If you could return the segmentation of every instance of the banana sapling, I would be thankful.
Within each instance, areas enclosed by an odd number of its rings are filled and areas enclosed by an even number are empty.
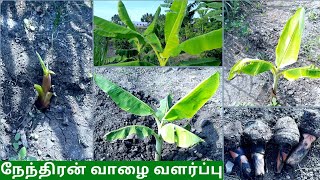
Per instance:
[[[42,85],[36,84],[34,84],[34,88],[35,88],[38,94],[38,98],[36,101],[36,105],[38,109],[43,110],[47,109],[50,103],[50,100],[53,94],[50,90],[52,85],[51,82],[51,74],[56,74],[51,70],[49,70],[48,66],[45,65],[44,62],[39,54],[36,52],[37,55],[43,71],[43,78]]]
[[[172,98],[169,94],[167,97],[160,101],[160,107],[155,110],[145,103],[125,90],[100,75],[95,75],[94,79],[99,88],[109,95],[119,108],[129,113],[140,116],[151,116],[155,119],[157,127],[157,133],[149,127],[141,125],[133,125],[124,127],[107,133],[103,138],[108,141],[122,140],[127,139],[130,135],[134,135],[142,139],[152,135],[156,140],[156,147],[155,160],[157,161],[161,160],[162,146],[164,142],[175,144],[179,147],[187,148],[204,141],[204,140],[184,128],[174,124],[171,122],[187,119],[191,119],[197,112],[215,93],[219,87],[220,79],[220,73],[215,73],[201,83],[188,94],[173,105],[172,102]]]
[[[298,58],[299,51],[304,28],[305,14],[305,8],[299,8],[294,15],[290,18],[286,24],[278,42],[276,49],[276,54],[275,65],[270,62],[258,59],[251,59],[247,58],[239,61],[231,68],[228,79],[230,80],[236,77],[236,75],[241,73],[249,75],[254,76],[267,71],[271,71],[273,76],[272,97],[273,104],[276,99],[276,95],[278,86],[278,80],[282,77],[290,81],[296,80],[300,78],[309,78],[311,79],[320,78],[320,69],[313,65],[302,67],[295,68],[285,69],[284,68],[297,62]]]
[[[13,149],[14,147],[15,152],[17,152],[18,153],[14,156],[9,158],[9,161],[34,161],[38,160],[36,158],[32,156],[28,156],[27,150],[25,146],[23,146],[20,148],[19,142],[20,140],[21,142],[21,135],[22,134],[18,133],[14,136],[14,139],[12,143]],[[19,147],[20,149],[19,151]]]
[[[119,1],[118,6],[118,11],[120,19],[127,27],[124,27],[108,21],[96,16],[94,18],[94,23],[95,27],[94,31],[95,35],[109,38],[126,39],[135,45],[135,48],[128,51],[137,51],[139,55],[145,46],[150,46],[153,50],[159,62],[160,66],[165,66],[167,63],[170,57],[178,56],[182,51],[192,55],[198,55],[205,51],[222,48],[222,28],[187,40],[181,43],[180,44],[179,34],[186,12],[188,1],[186,0],[174,0],[169,11],[168,11],[166,15],[164,32],[165,36],[165,47],[163,48],[155,31],[158,24],[157,22],[161,11],[160,6],[157,10],[151,23],[143,33],[140,33],[133,24],[122,1]],[[138,61],[127,62],[115,64],[120,66],[141,65],[154,65],[150,63],[141,61],[138,57]],[[206,59],[203,63],[200,59],[197,64],[208,63]],[[213,59],[211,63],[216,63]]]

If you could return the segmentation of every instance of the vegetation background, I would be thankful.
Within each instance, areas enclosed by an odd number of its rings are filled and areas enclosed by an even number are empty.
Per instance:
[[[193,1],[189,1],[185,12],[186,16],[184,17],[179,35],[180,43],[186,40],[218,29],[222,27],[222,9],[216,11],[205,5],[211,2],[207,1],[200,1],[197,0]],[[95,46],[100,48],[95,48],[94,61],[94,65],[98,66],[110,64],[114,64],[120,62],[126,62],[136,58],[137,52],[131,50],[134,49],[133,44],[126,40],[110,38],[106,38],[96,35],[95,36]],[[222,65],[222,48],[203,52],[199,55],[189,55],[184,53],[179,56],[170,58],[170,60],[167,65],[171,66],[180,65],[190,65],[187,63],[182,63],[194,60],[205,59],[212,59],[214,65]],[[164,27],[166,14],[160,14],[155,32],[161,43],[163,48],[165,45]],[[144,52],[139,58],[156,65],[159,64],[155,53],[152,52],[152,48],[150,46],[146,46],[143,50]],[[154,17],[153,11],[142,15],[140,20],[142,22],[151,23]],[[172,4],[173,0],[165,0],[161,5],[162,11],[160,12],[168,12]],[[112,22],[122,26],[125,26],[117,13],[110,18]],[[138,30],[141,34],[146,29],[143,27],[137,27]],[[139,3],[143,6],[143,0],[136,3]]]

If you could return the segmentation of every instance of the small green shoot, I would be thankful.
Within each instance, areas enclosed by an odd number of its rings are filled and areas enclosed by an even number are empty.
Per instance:
[[[39,54],[36,52],[37,55],[43,71],[43,78],[42,85],[34,84],[34,87],[38,93],[38,98],[36,102],[36,105],[38,109],[43,110],[47,109],[50,103],[50,100],[53,94],[50,90],[52,85],[51,82],[51,74],[55,74],[55,73],[47,68],[49,67],[45,65],[44,62]]]
[[[20,133],[16,133],[16,134],[12,143],[12,145],[14,149],[17,153],[18,154],[14,156],[9,158],[10,161],[35,161],[38,160],[34,157],[30,156],[27,155],[27,151],[26,147],[22,146],[21,149],[20,146],[21,142],[19,144],[19,142],[21,139],[21,135]],[[20,150],[18,149],[20,148]]]
[[[271,104],[269,105],[274,106],[280,106],[280,105],[275,97],[272,97],[271,102]]]
[[[95,75],[94,79],[99,88],[100,88],[111,97],[111,98],[117,105],[121,109],[132,114],[140,116],[151,116],[154,118],[157,125],[157,133],[148,127],[140,125],[127,126],[107,133],[103,138],[108,141],[125,140],[133,134],[142,139],[152,135],[156,140],[156,147],[155,160],[157,161],[161,160],[162,148],[163,142],[171,143],[183,148],[188,148],[204,141],[204,140],[189,131],[189,125],[185,128],[173,124],[174,121],[183,120],[190,120],[197,112],[215,93],[219,87],[220,79],[220,73],[216,73],[211,76],[202,82],[188,94],[173,105],[172,102],[172,97],[169,95],[160,101],[160,107],[155,110],[139,99],[115,84],[100,75]]]
[[[296,80],[300,78],[309,78],[311,79],[320,78],[320,69],[313,65],[302,67],[287,69],[282,69],[285,67],[293,64],[297,62],[298,58],[299,51],[304,28],[305,14],[305,8],[299,8],[293,16],[288,20],[280,37],[278,44],[276,48],[276,56],[275,65],[270,62],[264,60],[256,59],[251,59],[247,58],[239,61],[231,68],[228,79],[230,80],[237,76],[237,74],[241,74],[241,73],[249,75],[254,76],[267,71],[271,71],[274,79],[273,84],[271,95],[271,99],[273,106],[275,103],[274,98],[276,98],[279,78],[282,77],[290,81]]]

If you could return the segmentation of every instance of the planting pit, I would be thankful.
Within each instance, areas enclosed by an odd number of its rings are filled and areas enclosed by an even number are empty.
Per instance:
[[[173,103],[175,103],[193,89],[203,80],[210,76],[216,71],[220,72],[220,68],[166,68],[137,67],[123,68],[96,68],[97,72],[135,95],[143,101],[155,109],[159,106],[159,101],[164,98],[170,93],[173,95]],[[155,121],[151,116],[145,117],[139,117],[128,113],[120,109],[103,91],[96,87],[97,90],[95,116],[96,120],[94,136],[94,160],[145,160],[150,161],[154,160],[155,148],[155,139],[152,137],[143,140],[137,139],[130,139],[121,141],[111,142],[104,141],[103,136],[108,132],[129,125],[144,125],[156,130],[156,125]],[[188,149],[183,148],[179,148],[175,145],[164,142],[162,160],[222,160],[222,148],[223,144],[222,131],[220,120],[221,106],[221,85],[216,93],[198,112],[191,121],[191,131],[205,140],[205,142]],[[177,125],[183,125],[182,121],[177,121]]]
[[[285,165],[280,175],[275,173],[277,153],[278,153],[278,145],[274,141],[273,136],[272,139],[267,143],[266,148],[266,152],[265,156],[266,160],[266,174],[263,179],[302,179],[317,179],[320,175],[320,159],[319,155],[320,151],[320,141],[319,139],[312,144],[312,148],[304,159],[299,163],[298,167],[292,167]],[[223,123],[224,124],[231,122],[241,121],[242,126],[246,125],[249,121],[256,120],[260,120],[269,126],[274,134],[275,126],[278,119],[288,116],[294,119],[299,125],[303,114],[304,109],[292,108],[224,108]],[[239,179],[240,175],[240,170],[236,164],[230,174],[226,174],[225,179]],[[229,153],[230,152],[225,151],[224,156],[224,161],[225,165],[228,161],[234,162]],[[251,163],[250,155],[246,155]],[[242,143],[243,147],[246,148],[246,144]],[[320,111],[320,109],[316,109],[314,110]],[[224,132],[225,134],[230,132]]]
[[[299,67],[306,66],[313,64],[320,68],[320,1],[271,1],[264,0],[252,2],[252,5],[245,6],[241,6],[241,11],[244,17],[244,22],[248,22],[248,26],[242,23],[243,28],[234,29],[225,32],[224,49],[225,58],[223,63],[226,70],[225,76],[224,97],[224,104],[227,106],[264,106],[270,104],[270,98],[273,79],[271,72],[267,72],[256,76],[240,75],[229,81],[227,80],[231,67],[238,61],[245,58],[256,58],[269,61],[274,63],[275,59],[275,50],[281,33],[289,17],[293,15],[297,9],[301,6],[305,7],[306,11],[305,26],[298,61],[294,64],[285,68]],[[319,106],[320,102],[320,80],[302,79],[294,81],[288,81],[284,78],[280,78],[278,86],[277,96],[279,103],[283,106]],[[239,29],[248,29],[248,35],[243,35]]]
[[[25,146],[29,156],[33,156],[40,160],[84,160],[93,158],[92,132],[93,118],[92,114],[93,100],[92,75],[90,74],[92,65],[92,8],[90,2],[72,1],[46,2],[34,1],[3,1],[1,5],[1,50],[0,73],[0,145],[0,160],[6,160],[17,154],[12,144],[16,132],[21,134],[20,147]],[[33,87],[34,83],[41,84],[43,73],[36,52],[37,50],[43,59],[55,73],[52,77],[53,91],[56,95],[52,98],[49,108],[44,112],[40,112],[34,105],[37,98],[37,93]]]

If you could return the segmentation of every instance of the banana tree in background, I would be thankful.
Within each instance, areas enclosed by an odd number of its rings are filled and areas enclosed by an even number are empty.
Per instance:
[[[218,49],[222,47],[222,28],[210,32],[187,40],[183,42],[180,42],[179,34],[183,20],[186,14],[186,10],[188,2],[187,0],[174,0],[170,8],[166,15],[164,31],[165,39],[165,43],[164,48],[155,32],[156,27],[158,24],[158,18],[162,9],[159,7],[154,15],[153,20],[144,32],[140,33],[132,22],[122,1],[119,1],[118,6],[118,11],[120,19],[127,27],[120,26],[96,16],[94,18],[94,23],[95,27],[94,31],[95,35],[111,38],[122,39],[126,39],[134,44],[135,49],[131,49],[128,51],[136,51],[138,55],[136,57],[134,61],[117,63],[118,66],[153,65],[155,64],[143,60],[143,49],[148,46],[151,47],[157,59],[160,66],[165,66],[171,57],[177,57],[182,51],[191,55],[198,55],[205,51],[214,49]],[[207,60],[203,62],[199,60],[197,65],[204,63],[208,64]]]

